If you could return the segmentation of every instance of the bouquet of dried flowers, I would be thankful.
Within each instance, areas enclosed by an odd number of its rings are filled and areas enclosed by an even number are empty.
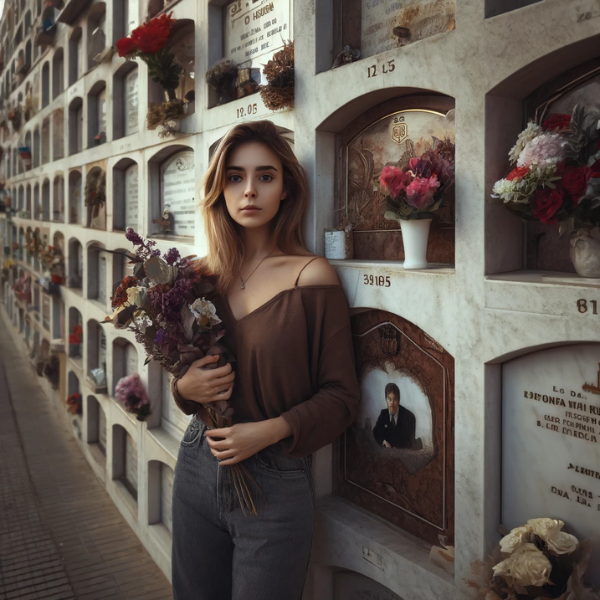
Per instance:
[[[73,393],[68,396],[66,401],[67,409],[70,414],[76,415],[82,413],[82,397],[80,393]]]
[[[115,394],[116,399],[123,403],[126,411],[136,415],[137,420],[142,421],[150,414],[150,403],[140,378],[138,374],[135,373],[131,375],[123,377],[116,383]]]
[[[92,206],[92,217],[95,218],[99,215],[100,208],[106,201],[106,176],[103,170],[95,176],[88,177],[85,190],[85,206]]]
[[[600,107],[587,108],[578,104],[571,114],[552,114],[540,125],[531,121],[519,136],[515,145],[509,152],[510,163],[515,167],[506,177],[495,183],[492,196],[503,200],[507,207],[527,219],[537,220],[548,225],[568,221],[567,226],[561,224],[561,230],[572,229],[575,222],[597,226],[600,222],[600,131],[597,126],[600,119]]]
[[[112,299],[113,314],[103,322],[110,322],[117,328],[133,331],[137,342],[143,346],[147,355],[147,362],[154,360],[175,377],[183,376],[193,362],[208,355],[217,355],[221,357],[219,365],[232,362],[233,358],[221,343],[225,332],[217,315],[215,306],[205,298],[214,290],[214,278],[202,269],[199,262],[190,257],[182,257],[176,248],[169,249],[163,256],[155,246],[156,242],[144,238],[128,227],[125,237],[136,247],[135,254],[127,254],[133,264],[133,274],[123,278]],[[230,426],[233,410],[225,400],[206,404],[198,404],[198,415],[211,429]],[[256,509],[245,480],[252,477],[243,464],[239,463],[229,467],[242,509],[255,513]]]
[[[219,94],[218,104],[223,104],[233,100],[236,96],[236,87],[238,76],[238,66],[235,61],[228,59],[221,59],[214,64],[205,74],[205,81]]]
[[[73,326],[71,334],[69,336],[69,344],[81,344],[82,340],[83,330],[82,326],[78,324]]]
[[[508,535],[504,536],[490,558],[487,562],[478,561],[473,564],[473,573],[478,579],[467,581],[468,585],[477,590],[477,598],[488,600],[545,600],[549,599],[570,600],[600,600],[600,596],[584,584],[584,580],[592,550],[592,544],[588,541],[579,542],[576,537],[563,531],[564,521],[546,518],[537,518],[528,520],[526,525],[514,528]]]
[[[385,196],[384,200],[386,209],[385,219],[398,221],[403,220],[426,219],[432,218],[432,213],[438,210],[454,185],[454,144],[447,140],[440,140],[434,137],[434,147],[418,157],[410,158],[407,168],[401,168],[400,164],[386,164],[381,171],[378,180],[381,191]]]
[[[282,109],[286,107],[292,107],[294,103],[294,89],[295,81],[294,58],[294,42],[288,42],[284,44],[284,48],[274,54],[272,60],[268,61],[264,69],[264,73],[268,83],[260,86],[260,93],[266,107],[272,110]]]
[[[19,300],[27,304],[31,304],[31,275],[26,275],[19,278],[14,284],[13,289],[18,299]]]

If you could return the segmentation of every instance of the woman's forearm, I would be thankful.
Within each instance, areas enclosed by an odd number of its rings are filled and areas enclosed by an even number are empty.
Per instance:
[[[267,430],[267,436],[271,444],[275,444],[281,440],[291,436],[293,432],[291,425],[281,415],[280,417],[268,419],[264,423]]]

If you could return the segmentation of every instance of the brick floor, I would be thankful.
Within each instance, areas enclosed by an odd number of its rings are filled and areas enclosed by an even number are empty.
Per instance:
[[[171,586],[119,512],[88,464],[58,413],[37,382],[37,377],[26,359],[19,354],[0,317],[0,600],[132,600],[139,597],[148,600],[172,600]],[[126,577],[127,571],[135,572],[140,585],[132,585],[132,580]],[[113,560],[117,554],[128,558],[125,568],[122,561]]]

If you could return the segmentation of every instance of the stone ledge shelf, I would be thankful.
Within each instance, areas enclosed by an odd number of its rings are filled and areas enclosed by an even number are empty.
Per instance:
[[[406,600],[442,599],[447,600],[466,600],[465,596],[455,587],[453,576],[428,561],[430,546],[339,498],[328,496],[316,500],[317,516],[312,562],[317,566],[348,569],[362,574],[386,586]]]
[[[455,275],[455,269],[454,265],[434,263],[430,263],[428,269],[412,269],[406,270],[403,266],[403,262],[399,261],[363,260],[350,259],[352,260],[329,260],[330,264],[337,268],[363,268],[370,269],[370,272],[373,273],[372,269],[379,269],[384,270],[398,274],[408,274],[412,273],[428,275]]]
[[[568,317],[577,317],[588,312],[595,315],[592,301],[600,302],[600,279],[583,278],[575,274],[543,271],[527,271],[523,270],[485,277],[485,308],[492,309]],[[579,310],[578,300],[585,300],[587,304],[587,311]]]

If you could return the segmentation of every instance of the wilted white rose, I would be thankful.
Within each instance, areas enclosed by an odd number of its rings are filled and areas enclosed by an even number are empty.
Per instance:
[[[507,554],[511,554],[522,545],[531,541],[531,531],[526,527],[518,527],[514,529],[507,535],[500,540],[501,551]]]
[[[546,555],[542,552],[533,544],[528,543],[516,550],[511,557],[510,575],[517,584],[524,586],[541,586],[550,582],[549,578],[552,568],[551,564]]]
[[[143,287],[131,287],[126,290],[127,298],[129,305],[141,306],[145,297],[146,293]]]
[[[511,567],[513,560],[512,556],[502,561],[493,567],[494,576],[504,577],[506,576],[510,576],[511,571]]]
[[[579,543],[576,537],[564,532],[559,532],[557,535],[547,541],[548,548],[551,553],[557,555],[573,553],[578,547]]]
[[[526,525],[533,533],[537,535],[546,542],[554,538],[561,530],[565,523],[561,520],[545,518],[529,519]]]
[[[222,322],[216,315],[216,309],[213,303],[203,298],[198,298],[188,307],[196,319],[201,328],[209,328]]]

